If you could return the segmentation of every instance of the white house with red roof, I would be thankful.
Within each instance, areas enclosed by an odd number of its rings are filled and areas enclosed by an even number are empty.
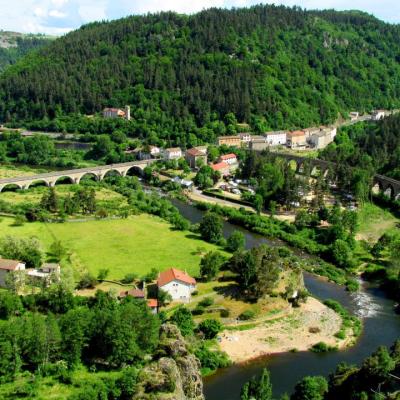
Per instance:
[[[25,263],[19,261],[0,258],[0,286],[2,287],[6,287],[7,275],[14,272],[25,270]]]
[[[222,155],[219,158],[219,162],[224,162],[228,164],[229,165],[234,165],[238,163],[237,157],[236,154],[232,153],[228,153],[230,154]]]
[[[158,289],[161,289],[170,294],[173,300],[178,300],[186,302],[190,300],[192,292],[196,289],[196,280],[185,272],[174,268],[171,268],[167,270],[160,273],[157,282]]]

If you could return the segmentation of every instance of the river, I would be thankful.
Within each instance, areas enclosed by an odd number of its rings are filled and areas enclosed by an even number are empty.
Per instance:
[[[335,370],[336,365],[341,362],[346,362],[350,364],[358,364],[369,355],[380,345],[390,346],[400,335],[400,317],[393,312],[393,302],[387,298],[381,290],[362,282],[362,289],[357,293],[348,293],[344,288],[307,273],[304,273],[305,283],[309,291],[316,297],[322,300],[330,298],[338,301],[363,320],[363,332],[356,345],[346,350],[335,352],[320,354],[309,352],[287,353],[271,356],[261,361],[253,362],[245,366],[234,366],[219,371],[212,376],[205,379],[205,394],[207,400],[239,400],[242,385],[254,375],[259,374],[262,368],[266,367],[270,370],[274,392],[274,396],[278,397],[284,393],[291,393],[296,383],[305,375],[327,375]],[[272,241],[229,223],[225,221],[223,230],[226,238],[235,230],[240,230],[245,234],[247,249],[263,243],[267,243],[271,245],[282,245],[280,241]],[[178,208],[182,215],[193,223],[197,223],[201,221],[204,212],[192,206],[173,199],[173,204]]]

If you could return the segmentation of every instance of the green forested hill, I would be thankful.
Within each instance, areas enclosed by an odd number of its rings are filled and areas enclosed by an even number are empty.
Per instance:
[[[71,130],[71,125],[62,115],[77,113],[90,114],[98,112],[105,106],[133,106],[133,117],[128,132],[146,137],[175,139],[177,143],[194,143],[193,136],[204,140],[223,132],[232,120],[232,114],[226,119],[226,114],[233,112],[239,122],[250,122],[255,129],[303,127],[329,122],[337,118],[339,111],[400,107],[400,26],[386,24],[362,12],[307,12],[300,9],[271,6],[256,6],[251,8],[230,10],[212,9],[190,16],[167,13],[144,16],[135,16],[112,22],[90,24],[57,40],[47,47],[28,56],[6,71],[0,79],[0,120],[44,120],[39,124],[42,128]],[[93,131],[105,130],[101,121],[81,119],[76,128],[90,131],[86,124],[91,124]]]
[[[27,35],[14,32],[0,31],[0,73],[10,66],[14,64],[22,57],[32,50],[40,48],[49,43],[52,38],[41,35]]]

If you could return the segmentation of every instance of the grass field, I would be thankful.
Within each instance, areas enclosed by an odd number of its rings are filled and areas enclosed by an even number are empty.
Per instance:
[[[388,211],[384,210],[376,205],[370,203],[366,203],[359,211],[359,227],[357,233],[357,239],[362,240],[366,240],[370,242],[375,242],[381,237],[383,233],[392,231],[396,229],[396,225],[400,222],[400,220]]]
[[[47,251],[56,238],[60,240],[70,253],[70,259],[74,271],[81,272],[88,271],[95,275],[102,269],[109,269],[109,279],[119,279],[132,272],[142,276],[153,268],[161,270],[171,267],[182,269],[195,276],[198,274],[201,255],[198,248],[208,251],[217,248],[201,240],[190,232],[175,231],[171,229],[169,224],[156,217],[144,214],[125,219],[119,220],[96,220],[84,222],[68,222],[60,224],[27,223],[20,227],[12,227],[13,219],[5,218],[0,222],[0,236],[9,235],[22,237],[37,236]]]
[[[0,194],[0,200],[1,200],[15,204],[26,203],[39,203],[44,193],[48,192],[48,188],[44,186],[35,186],[37,187],[32,187],[27,191],[18,190],[16,191],[5,191]],[[102,202],[116,201],[121,203],[121,205],[125,205],[126,201],[125,197],[111,190],[100,187],[94,187],[96,191],[96,198],[99,206],[103,206]],[[77,185],[61,184],[55,186],[55,191],[60,198],[66,197],[68,193],[72,194],[81,186]]]
[[[44,173],[49,171],[48,169],[40,168],[36,168],[25,166],[2,165],[0,163],[0,179],[12,178],[20,176],[29,176],[37,174]]]

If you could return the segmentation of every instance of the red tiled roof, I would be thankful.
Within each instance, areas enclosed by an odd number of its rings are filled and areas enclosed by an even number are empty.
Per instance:
[[[191,148],[186,151],[186,154],[188,154],[195,157],[198,156],[205,156],[204,152],[202,152],[199,150],[195,148]]]
[[[158,307],[158,303],[157,299],[148,299],[147,302],[148,307],[153,308],[154,308]]]
[[[3,270],[16,270],[17,267],[20,262],[20,261],[5,259],[0,259],[0,269]]]
[[[236,155],[237,154],[231,153],[228,154],[220,156],[221,161],[222,160],[225,160],[233,158],[237,158]]]
[[[158,287],[161,287],[175,280],[183,282],[189,284],[194,285],[196,284],[196,280],[187,274],[187,273],[180,270],[173,268],[171,268],[167,270],[160,273],[157,283]]]
[[[218,171],[224,169],[229,168],[229,166],[226,162],[222,161],[222,162],[211,165],[211,167],[214,171]]]
[[[166,148],[165,151],[172,152],[178,152],[182,150],[178,147],[174,147],[176,148]]]
[[[145,297],[145,293],[141,290],[137,289],[130,289],[132,290],[124,291],[120,292],[119,297],[125,297],[129,295],[135,298],[143,298]]]
[[[290,137],[296,137],[305,136],[305,132],[303,131],[296,130],[298,131],[289,132],[288,135]]]

